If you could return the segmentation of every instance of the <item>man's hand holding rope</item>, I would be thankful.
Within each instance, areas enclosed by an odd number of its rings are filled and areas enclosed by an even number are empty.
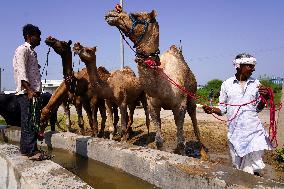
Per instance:
[[[262,86],[260,86],[259,89],[259,93],[261,97],[261,101],[259,102],[257,106],[257,110],[258,112],[262,110],[265,106],[270,98],[271,95],[270,92],[269,88]]]
[[[212,107],[207,105],[203,105],[202,107],[205,113],[210,114],[214,113],[220,116],[222,116],[221,111],[219,108]]]

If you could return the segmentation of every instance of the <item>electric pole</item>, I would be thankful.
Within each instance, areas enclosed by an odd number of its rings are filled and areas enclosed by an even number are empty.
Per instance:
[[[0,93],[2,93],[1,83],[2,81],[1,77],[3,76],[1,76],[2,70],[1,66],[0,68]]]
[[[124,66],[124,44],[122,35],[120,35],[120,50],[121,56],[120,54],[121,58],[121,67],[123,70]],[[123,11],[123,0],[120,0],[120,4],[122,8]]]

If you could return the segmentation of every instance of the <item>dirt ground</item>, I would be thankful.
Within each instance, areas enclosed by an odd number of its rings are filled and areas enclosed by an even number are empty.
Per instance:
[[[229,166],[232,166],[231,163],[227,141],[227,129],[226,122],[219,121],[211,115],[207,115],[199,108],[197,111],[197,116],[198,124],[204,145],[205,145],[210,158],[210,162],[218,163]],[[147,129],[145,123],[144,113],[142,109],[136,109],[134,117],[135,119],[134,123],[132,127],[134,132],[133,133],[128,141],[130,143],[135,145],[146,146],[152,148],[156,148],[154,140],[155,134],[155,129],[152,125],[150,128],[150,133],[147,141]],[[161,113],[162,123],[162,135],[164,139],[164,145],[162,150],[169,152],[174,152],[176,145],[176,130],[174,120],[171,111],[165,111],[164,109]],[[264,159],[266,166],[262,173],[262,177],[272,179],[278,181],[284,182],[284,163],[280,163],[275,160],[274,155],[274,151],[266,151],[264,157]],[[184,131],[186,140],[186,155],[191,157],[200,158],[199,148],[199,144],[196,139],[194,134],[193,129],[190,118],[186,115],[184,127]],[[266,128],[268,127],[269,119],[269,112],[265,110],[259,115]],[[90,128],[87,128],[87,134],[90,134]],[[225,119],[224,116],[220,118]],[[87,123],[87,120],[84,122]]]

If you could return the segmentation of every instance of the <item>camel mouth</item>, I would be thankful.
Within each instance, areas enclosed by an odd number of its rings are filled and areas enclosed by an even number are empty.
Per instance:
[[[45,41],[46,45],[50,46],[54,45],[57,41],[56,39],[50,36],[48,37],[47,37]]]
[[[114,26],[116,22],[119,17],[119,14],[121,14],[115,11],[111,11],[109,12],[105,15],[105,19],[108,24],[112,26]]]
[[[74,53],[74,55],[79,55],[81,51],[83,48],[83,46],[78,42],[76,42],[73,47],[72,50]]]

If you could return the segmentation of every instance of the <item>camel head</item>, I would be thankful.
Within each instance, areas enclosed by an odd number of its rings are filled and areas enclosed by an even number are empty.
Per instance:
[[[62,41],[60,41],[53,37],[49,36],[50,37],[47,37],[45,41],[46,45],[47,45],[53,48],[56,53],[62,56],[64,56],[71,52],[72,54],[71,50],[71,47],[69,46],[73,43],[72,42],[70,39],[68,42]]]
[[[96,60],[96,46],[91,48],[87,47],[83,47],[79,42],[76,42],[73,47],[73,51],[75,55],[76,54],[79,55],[81,60],[85,63],[95,62]]]
[[[150,34],[152,33],[153,25],[154,24],[158,25],[156,18],[155,18],[157,14],[155,10],[154,10],[149,13],[144,12],[136,13],[131,13],[129,14],[125,12],[121,11],[114,10],[109,12],[105,15],[105,19],[108,24],[112,26],[115,26],[128,37],[134,43],[134,47],[138,46],[145,40],[149,40]]]

